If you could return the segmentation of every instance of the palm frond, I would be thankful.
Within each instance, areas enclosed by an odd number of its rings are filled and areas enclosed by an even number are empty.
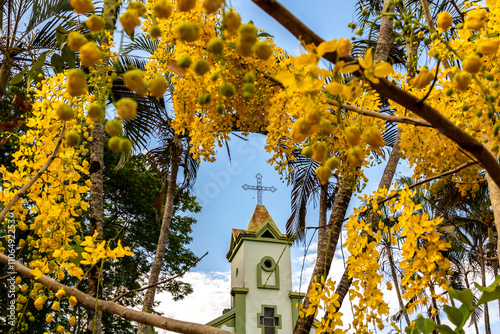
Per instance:
[[[36,27],[45,21],[53,18],[56,16],[66,13],[72,12],[73,9],[68,0],[33,0],[32,12],[26,26],[26,31],[29,31]]]
[[[157,49],[159,44],[159,40],[152,41],[154,40],[147,38],[145,34],[139,34],[134,36],[134,40],[131,41],[123,47],[122,51],[124,54],[128,54],[134,51],[141,51],[146,52],[149,54],[153,54]]]

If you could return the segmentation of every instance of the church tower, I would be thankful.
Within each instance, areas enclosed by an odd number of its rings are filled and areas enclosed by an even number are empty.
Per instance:
[[[292,291],[292,279],[290,246],[293,240],[282,234],[264,206],[257,205],[246,230],[233,229],[227,258],[231,264],[231,310],[226,310],[224,314],[207,324],[238,334],[284,334],[292,333],[299,314],[296,304],[300,302],[305,294]]]

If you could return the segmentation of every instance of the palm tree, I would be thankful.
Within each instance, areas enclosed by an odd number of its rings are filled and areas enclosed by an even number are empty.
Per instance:
[[[1,60],[0,65],[0,98],[4,95],[12,75],[16,74],[11,84],[16,84],[22,81],[24,75],[26,79],[27,89],[31,82],[37,82],[41,80],[38,76],[43,70],[47,57],[59,44],[57,29],[64,31],[70,29],[70,21],[76,19],[73,9],[67,0],[3,0],[0,9],[2,16],[0,47]]]

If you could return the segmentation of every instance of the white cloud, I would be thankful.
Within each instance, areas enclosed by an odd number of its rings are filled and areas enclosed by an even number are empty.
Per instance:
[[[182,300],[178,301],[173,301],[170,294],[166,293],[161,293],[154,298],[161,304],[157,309],[166,316],[174,319],[199,323],[204,324],[216,318],[221,315],[223,310],[230,307],[230,272],[187,272],[183,278],[182,281],[192,284],[194,292]],[[172,332],[159,330],[159,333],[170,333]]]

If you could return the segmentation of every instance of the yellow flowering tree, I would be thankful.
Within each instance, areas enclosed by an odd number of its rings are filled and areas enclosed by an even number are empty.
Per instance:
[[[340,232],[346,220],[350,290],[356,316],[350,327],[356,332],[369,332],[375,326],[382,330],[388,321],[388,305],[383,292],[379,248],[383,234],[402,238],[401,265],[404,274],[401,283],[407,290],[402,297],[409,302],[408,314],[425,301],[417,295],[429,286],[449,291],[449,261],[442,255],[450,246],[439,233],[440,218],[432,218],[421,212],[410,188],[389,192],[390,180],[385,180],[374,194],[365,197],[365,206],[346,219],[346,210],[353,193],[363,188],[366,178],[363,171],[375,162],[374,156],[385,143],[382,136],[386,121],[397,122],[401,129],[395,151],[411,163],[415,178],[426,180],[418,184],[432,190],[432,181],[447,175],[455,182],[464,196],[473,196],[478,182],[487,181],[497,232],[500,231],[500,165],[498,161],[500,122],[498,88],[500,79],[498,23],[500,19],[500,2],[487,0],[488,11],[479,4],[466,4],[463,23],[455,26],[449,13],[440,13],[435,24],[426,18],[426,25],[394,11],[391,3],[383,11],[378,47],[353,58],[349,39],[324,41],[277,2],[270,0],[252,0],[299,39],[306,52],[296,57],[289,56],[251,22],[241,22],[241,17],[221,0],[132,2],[118,19],[129,36],[141,25],[149,38],[158,42],[158,49],[149,59],[144,72],[136,69],[123,74],[124,84],[138,96],[162,97],[168,87],[164,76],[167,72],[176,88],[173,97],[174,118],[170,121],[176,136],[189,138],[191,152],[196,160],[214,161],[215,147],[222,145],[232,131],[265,133],[267,137],[266,149],[273,154],[270,161],[280,173],[289,174],[298,151],[318,164],[316,175],[321,184],[327,184],[333,176],[337,179],[338,189],[328,223],[325,214],[321,221],[318,259],[295,333],[308,333],[319,308],[327,311],[318,325],[318,332],[342,333],[339,295],[334,290],[342,285],[327,277]],[[72,287],[61,288],[65,275],[87,278],[80,265],[99,266],[104,261],[129,254],[119,241],[114,249],[103,237],[98,223],[83,242],[75,236],[79,227],[75,220],[89,205],[81,198],[92,184],[78,185],[79,173],[89,173],[89,164],[82,160],[89,141],[98,140],[87,133],[89,128],[102,127],[102,109],[116,75],[109,62],[117,56],[112,50],[112,36],[102,23],[103,18],[91,16],[87,19],[92,41],[80,34],[69,34],[67,42],[73,52],[79,52],[80,65],[88,71],[74,69],[57,74],[42,82],[35,92],[34,117],[15,157],[16,172],[0,169],[4,182],[0,200],[4,205],[1,217],[15,218],[19,228],[33,231],[20,247],[27,247],[34,254],[28,268],[16,261],[15,269],[34,284],[19,301],[19,312],[30,297],[37,308],[48,302],[44,290],[52,290],[72,306],[78,301],[95,310],[111,312],[144,324],[181,332],[219,333],[223,330],[165,319],[151,314],[155,283],[149,285],[151,293],[143,312],[127,310],[113,301],[99,301]],[[436,59],[416,71],[396,72],[387,60],[387,42],[391,37],[391,17],[408,21],[410,32],[418,28],[428,35],[429,55]],[[122,124],[118,121],[106,125],[111,150],[130,152],[131,142],[121,136]],[[131,121],[137,114],[137,101],[123,98],[115,104],[121,121]],[[94,10],[91,0],[71,0],[76,13],[84,14]],[[380,222],[381,205],[398,220],[388,227]],[[379,113],[382,99],[387,100],[395,115]],[[444,303],[447,297],[431,290],[432,297]],[[322,58],[334,65],[328,70],[318,64]],[[29,225],[24,222],[30,211],[37,218]],[[166,241],[170,212],[165,212],[166,231],[163,237]],[[82,248],[80,261],[75,262],[77,246]],[[8,264],[8,256],[0,255],[2,263]],[[419,63],[412,52],[412,67]],[[52,330],[59,332],[62,326],[58,325]],[[60,300],[52,308],[60,309]]]

